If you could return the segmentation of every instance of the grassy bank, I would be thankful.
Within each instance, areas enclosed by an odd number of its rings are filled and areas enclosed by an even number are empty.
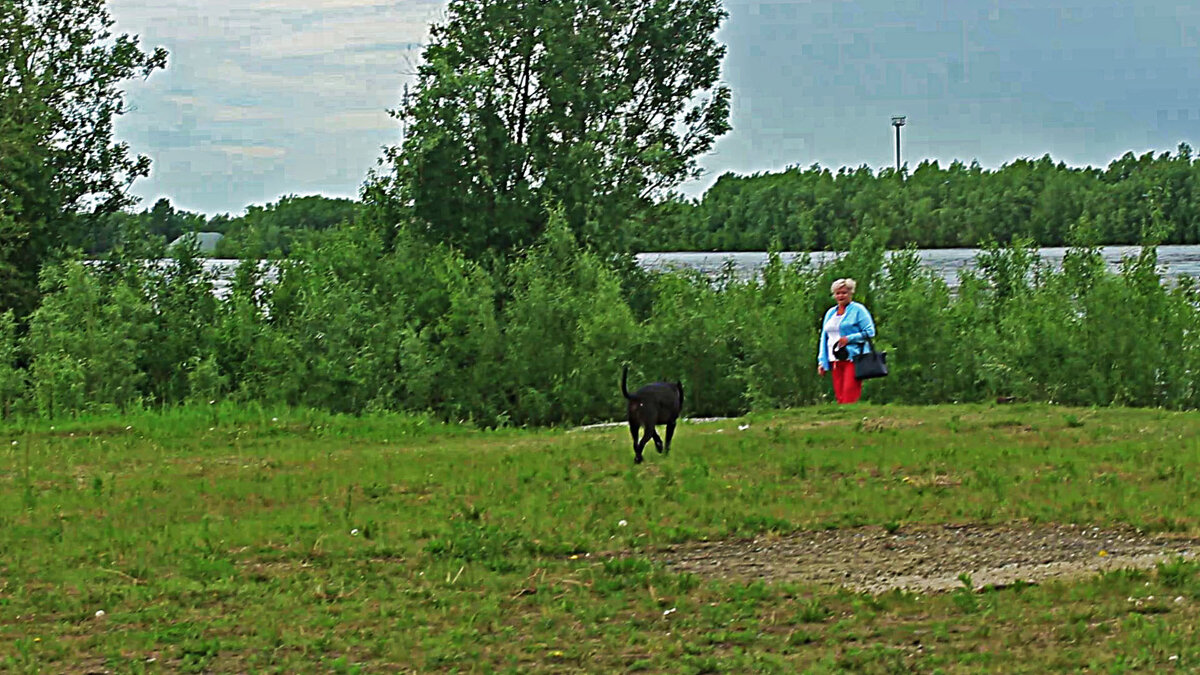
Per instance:
[[[627,429],[478,431],[404,416],[338,417],[309,412],[214,408],[2,428],[0,444],[0,667],[16,672],[302,672],[704,672],[1072,670],[1087,667],[1108,671],[1192,667],[1199,662],[1200,579],[1189,562],[1145,572],[1114,572],[1083,582],[931,596],[896,592],[876,597],[800,584],[722,581],[674,573],[651,559],[656,548],[675,542],[784,534],[795,530],[879,526],[892,530],[938,523],[1074,523],[1200,536],[1200,415],[1157,410],[984,406],[811,408],[680,427],[673,453],[634,468]]]

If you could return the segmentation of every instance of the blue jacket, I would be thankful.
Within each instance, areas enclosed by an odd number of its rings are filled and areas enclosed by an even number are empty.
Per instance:
[[[860,303],[851,301],[848,305],[840,327],[840,334],[848,339],[847,350],[851,360],[857,355],[871,351],[867,341],[868,337],[873,338],[876,333],[873,318],[865,306]],[[818,362],[825,371],[832,370],[825,341],[824,326],[837,311],[836,305],[826,312],[819,329],[818,350]]]

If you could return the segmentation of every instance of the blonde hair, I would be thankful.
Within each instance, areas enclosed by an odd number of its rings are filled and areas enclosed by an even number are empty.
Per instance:
[[[835,293],[838,288],[844,285],[852,295],[855,291],[856,287],[856,281],[851,278],[840,278],[833,282],[830,288],[830,293]]]

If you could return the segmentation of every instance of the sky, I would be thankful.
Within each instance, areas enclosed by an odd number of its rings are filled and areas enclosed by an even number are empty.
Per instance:
[[[717,37],[728,49],[721,78],[733,91],[732,129],[701,162],[705,175],[680,187],[685,196],[699,196],[723,172],[746,174],[810,165],[884,168],[895,164],[894,115],[907,116],[901,135],[901,160],[911,167],[924,160],[977,162],[991,169],[1020,157],[1050,156],[1074,166],[1104,166],[1126,152],[1173,151],[1181,141],[1200,148],[1200,3],[1168,0],[724,0],[729,16]],[[386,147],[400,140],[400,124],[385,113],[398,105],[404,84],[412,84],[430,23],[445,18],[446,0],[108,0],[118,31],[139,35],[146,50],[163,45],[171,52],[167,69],[125,86],[131,110],[117,120],[117,136],[154,161],[151,176],[133,185],[144,209],[165,196],[178,208],[209,214],[243,212],[248,205],[268,203],[288,194],[354,197]]]

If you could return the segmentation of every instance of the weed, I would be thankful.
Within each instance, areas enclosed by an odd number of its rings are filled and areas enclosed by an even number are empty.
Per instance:
[[[1196,574],[1197,564],[1184,559],[1180,555],[1171,560],[1160,562],[1156,564],[1157,579],[1169,588],[1179,588],[1187,585]]]
[[[518,565],[512,560],[512,554],[523,549],[528,550],[528,544],[518,534],[505,531],[498,527],[480,522],[476,519],[455,520],[445,535],[433,539],[426,544],[425,551],[436,559],[480,562],[491,570],[499,572],[513,571]]]
[[[979,601],[975,591],[972,576],[968,573],[964,572],[958,576],[961,586],[952,591],[951,596],[956,606],[965,613],[975,613],[979,608]]]
[[[814,598],[801,602],[796,612],[796,621],[800,623],[819,623],[824,621],[830,617],[832,613],[819,599]]]
[[[781,471],[782,475],[788,478],[797,478],[801,480],[807,480],[808,476],[808,465],[803,457],[792,457],[784,461],[781,466]]]

